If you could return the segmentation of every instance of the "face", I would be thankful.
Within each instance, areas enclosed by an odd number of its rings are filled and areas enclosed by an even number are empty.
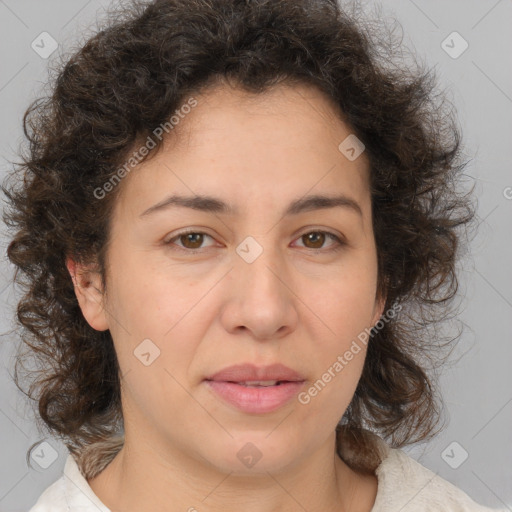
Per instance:
[[[358,341],[358,352],[353,345],[362,331],[373,327],[382,313],[382,302],[376,299],[377,263],[372,224],[367,161],[364,153],[352,161],[338,147],[352,132],[335,114],[333,105],[315,88],[282,86],[257,97],[225,86],[194,97],[198,102],[171,133],[161,151],[125,176],[112,219],[112,236],[108,254],[107,293],[102,296],[103,308],[86,290],[79,298],[85,317],[96,330],[110,329],[121,368],[123,410],[127,440],[135,431],[140,442],[154,446],[171,461],[188,456],[226,471],[250,471],[246,456],[262,457],[252,471],[273,471],[307,459],[333,438],[335,427],[351,400],[362,370],[367,346]],[[338,201],[316,200],[312,196],[325,196]]]

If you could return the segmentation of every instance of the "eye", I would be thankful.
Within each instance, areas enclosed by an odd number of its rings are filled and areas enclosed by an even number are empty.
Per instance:
[[[190,230],[190,231],[183,232],[178,234],[172,238],[164,242],[165,245],[177,245],[179,249],[185,250],[192,251],[200,249],[206,237],[213,239],[211,236],[205,233]],[[175,244],[175,241],[179,241],[182,245]]]
[[[346,244],[340,237],[332,233],[320,230],[305,233],[297,240],[303,240],[305,248],[322,252],[328,252],[341,249]],[[193,252],[209,246],[203,246],[206,237],[212,239],[214,238],[203,232],[190,230],[178,234],[168,240],[164,241],[164,245],[174,245],[180,250],[187,252]],[[334,241],[330,248],[322,250],[327,239]]]
[[[334,241],[334,244],[330,248],[319,252],[327,252],[335,250],[338,250],[344,246],[345,242],[341,238],[334,234],[326,231],[316,230],[318,231],[311,231],[303,234],[298,240],[303,240],[307,249],[318,250],[322,248],[326,240],[330,239]]]

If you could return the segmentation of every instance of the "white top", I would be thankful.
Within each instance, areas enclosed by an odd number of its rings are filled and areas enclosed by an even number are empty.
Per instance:
[[[371,512],[486,512],[496,510],[479,505],[460,489],[423,466],[400,449],[394,449],[385,444],[385,455],[375,472],[378,479],[378,489],[375,503]],[[29,512],[111,512],[93,492],[71,454],[67,458],[62,476],[42,493],[38,501]]]

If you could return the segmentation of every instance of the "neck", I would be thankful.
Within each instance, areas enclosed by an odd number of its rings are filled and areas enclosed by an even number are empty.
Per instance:
[[[192,512],[207,510],[211,512],[222,512],[239,510],[242,504],[245,512],[290,512],[300,510],[316,511],[323,510],[369,512],[374,502],[377,489],[377,478],[373,475],[362,475],[352,470],[335,452],[335,434],[315,452],[296,462],[294,466],[274,471],[263,471],[244,474],[222,472],[208,462],[191,457],[180,449],[150,445],[138,440],[133,441],[127,433],[123,447],[108,466],[97,476],[89,480],[92,490],[111,511]]]

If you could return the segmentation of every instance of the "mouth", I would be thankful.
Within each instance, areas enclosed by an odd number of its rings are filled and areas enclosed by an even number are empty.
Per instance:
[[[261,414],[273,412],[281,408],[291,401],[293,397],[299,393],[305,381],[277,381],[255,382],[243,382],[217,381],[207,380],[206,383],[216,396],[242,412],[254,414]]]
[[[247,381],[245,382],[227,381],[232,383],[237,384],[248,387],[264,387],[277,386],[290,381],[283,381],[269,380],[267,381]]]
[[[270,413],[279,409],[290,402],[293,397],[298,393],[305,383],[305,379],[298,373],[285,366],[279,364],[260,368],[250,364],[243,364],[227,368],[205,379],[205,382],[217,398],[226,403],[245,413],[258,414]]]

